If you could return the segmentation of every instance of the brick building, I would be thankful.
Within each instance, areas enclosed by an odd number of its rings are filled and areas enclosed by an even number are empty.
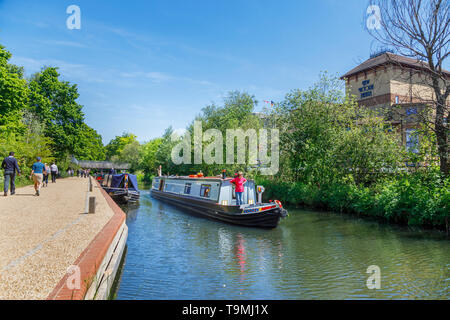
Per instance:
[[[349,93],[355,96],[359,105],[373,109],[385,115],[387,120],[401,133],[402,143],[412,151],[416,150],[417,139],[413,133],[422,117],[425,107],[433,104],[435,94],[430,84],[430,80],[425,71],[428,69],[428,64],[422,61],[398,55],[386,51],[374,55],[342,76],[341,79],[346,80],[346,88]],[[450,72],[444,71],[446,75],[450,78]]]

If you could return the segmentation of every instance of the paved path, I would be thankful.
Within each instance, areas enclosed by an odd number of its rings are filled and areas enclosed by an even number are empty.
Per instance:
[[[34,196],[34,187],[30,186],[16,189],[16,195],[6,197],[0,196],[0,299],[45,299],[65,274],[67,270],[105,225],[113,215],[112,210],[101,193],[99,188],[94,184],[92,195],[96,196],[97,205],[95,214],[85,214],[88,189],[88,178],[75,178],[59,179],[55,184],[49,183],[48,187],[42,188],[40,197]]]

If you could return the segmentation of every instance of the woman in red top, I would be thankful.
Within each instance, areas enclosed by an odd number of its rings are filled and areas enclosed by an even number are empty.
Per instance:
[[[243,177],[243,172],[239,171],[238,176],[230,181],[231,183],[235,185],[236,203],[238,205],[239,205],[243,204],[243,200],[244,184],[248,181],[244,178]]]

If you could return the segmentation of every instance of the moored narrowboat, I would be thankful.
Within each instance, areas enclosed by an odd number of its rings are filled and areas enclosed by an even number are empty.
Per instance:
[[[138,186],[137,178],[135,175],[127,173],[120,174],[108,174],[104,175],[101,184],[102,188],[110,195],[112,199],[119,203],[131,203],[139,201],[140,196],[140,192]]]
[[[234,188],[231,182],[232,178],[222,177],[206,177],[195,175],[181,177],[175,176],[165,176],[155,177],[152,184],[151,193],[152,197],[165,201],[199,215],[227,223],[250,227],[275,228],[281,219],[287,215],[287,211],[282,206],[281,202],[277,200],[267,203],[262,203],[262,194],[265,189],[261,186],[255,186],[254,180],[248,180],[244,186],[243,201],[243,205],[237,205]]]

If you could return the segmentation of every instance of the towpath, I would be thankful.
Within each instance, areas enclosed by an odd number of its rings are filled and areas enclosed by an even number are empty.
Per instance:
[[[29,186],[17,189],[15,195],[6,197],[0,196],[0,299],[46,299],[61,279],[66,275],[67,271],[85,249],[108,222],[114,213],[98,186],[94,183],[93,191],[89,193],[89,178],[74,178],[58,179],[55,184],[49,182],[48,187],[41,188],[41,196],[34,196],[34,186]],[[86,214],[88,195],[96,197],[96,214]]]

